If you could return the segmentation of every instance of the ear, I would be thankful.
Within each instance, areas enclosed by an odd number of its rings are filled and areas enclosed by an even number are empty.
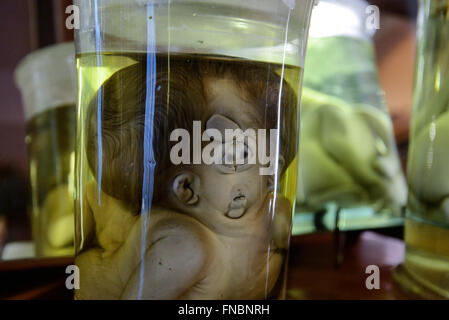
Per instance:
[[[209,119],[206,124],[206,129],[217,129],[221,134],[224,140],[225,134],[225,130],[228,129],[234,129],[232,130],[240,129],[240,126],[236,123],[230,119],[225,116],[218,114],[216,114],[209,118]]]
[[[182,173],[175,177],[172,187],[172,191],[176,198],[182,203],[186,205],[194,205],[198,203],[199,199],[198,194],[194,191],[197,189],[195,186],[199,180],[197,176],[191,173]]]

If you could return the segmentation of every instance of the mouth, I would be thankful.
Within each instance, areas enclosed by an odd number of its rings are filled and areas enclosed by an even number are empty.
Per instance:
[[[229,210],[227,211],[226,216],[233,219],[238,219],[240,218],[245,214],[247,202],[248,202],[246,196],[242,194],[238,194],[233,197],[231,202],[229,206]]]
[[[232,201],[231,205],[244,206],[246,205],[247,200],[245,195],[241,194],[242,195],[235,196]]]

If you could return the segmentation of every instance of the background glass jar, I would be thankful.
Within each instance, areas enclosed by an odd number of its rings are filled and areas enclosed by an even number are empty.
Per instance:
[[[367,24],[369,2],[361,0],[322,0],[313,11],[306,60],[301,105],[301,133],[299,181],[293,233],[300,234],[318,231],[334,230],[338,224],[340,230],[358,230],[370,228],[383,228],[402,224],[401,212],[406,202],[407,187],[399,159],[394,134],[392,122],[378,78],[378,74],[372,37],[376,30],[374,24],[371,29]]]
[[[75,48],[73,42],[51,46],[34,52],[27,56],[19,65],[15,74],[16,82],[21,91],[25,108],[26,126],[26,136],[30,165],[30,174],[32,197],[32,234],[37,257],[69,256],[74,254],[74,164],[75,158],[76,90]]]
[[[407,170],[409,187],[407,215],[405,229],[406,251],[405,264],[396,271],[396,280],[410,293],[427,298],[449,298],[449,155],[449,3],[445,0],[421,0],[418,22],[418,43],[415,79],[415,87]]]
[[[137,0],[90,1],[74,1],[81,8],[81,29],[76,31],[77,61],[79,90],[76,165],[76,263],[80,269],[80,289],[76,293],[76,299],[102,298],[159,299],[247,299],[280,298],[284,296],[285,270],[297,176],[297,145],[299,114],[299,89],[312,1],[272,0],[245,1],[223,0],[180,1]]]

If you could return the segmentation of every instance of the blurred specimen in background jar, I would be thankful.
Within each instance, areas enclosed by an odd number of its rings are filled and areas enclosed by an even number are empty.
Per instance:
[[[74,221],[74,162],[76,119],[76,112],[75,101],[76,97],[74,43],[65,43],[52,46],[32,53],[23,60],[16,71],[16,82],[21,90],[24,103],[26,120],[26,140],[29,156],[32,199],[32,232],[37,257],[43,257],[73,255]]]
[[[421,0],[418,24],[418,43],[414,99],[408,160],[409,197],[405,232],[406,248],[406,257],[404,266],[396,274],[396,278],[408,292],[427,298],[449,298],[449,2],[445,0]]]
[[[310,34],[307,51],[301,106],[301,124],[300,167],[294,232],[303,233],[323,229],[334,229],[336,219],[331,215],[337,208],[340,228],[347,230],[382,227],[386,227],[403,222],[400,217],[406,202],[407,187],[399,160],[392,123],[385,100],[383,91],[378,80],[378,74],[372,37],[376,29],[367,27],[365,11],[369,4],[361,0],[321,0],[312,15]],[[315,216],[312,220],[307,217],[314,212]],[[314,221],[315,225],[310,226],[309,221]]]

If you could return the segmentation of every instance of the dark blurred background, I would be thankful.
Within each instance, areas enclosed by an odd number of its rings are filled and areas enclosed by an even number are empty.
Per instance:
[[[31,51],[59,42],[69,41],[73,39],[73,31],[65,29],[66,7],[72,4],[72,0],[1,0],[0,5],[0,41],[2,45],[0,52],[0,94],[2,98],[0,104],[0,247],[2,242],[29,240],[30,236],[29,218],[26,213],[29,202],[29,181],[27,152],[25,142],[25,121],[20,93],[14,82],[14,71],[19,62]],[[7,235],[4,226],[7,217],[8,222]]]
[[[1,26],[0,39],[3,48],[0,52],[0,93],[2,100],[0,107],[0,163],[13,165],[24,174],[27,170],[27,158],[24,140],[25,134],[25,125],[20,94],[13,81],[13,72],[20,60],[32,51],[58,42],[67,41],[73,38],[73,32],[65,28],[65,8],[73,2],[69,0],[1,0],[0,5]]]

